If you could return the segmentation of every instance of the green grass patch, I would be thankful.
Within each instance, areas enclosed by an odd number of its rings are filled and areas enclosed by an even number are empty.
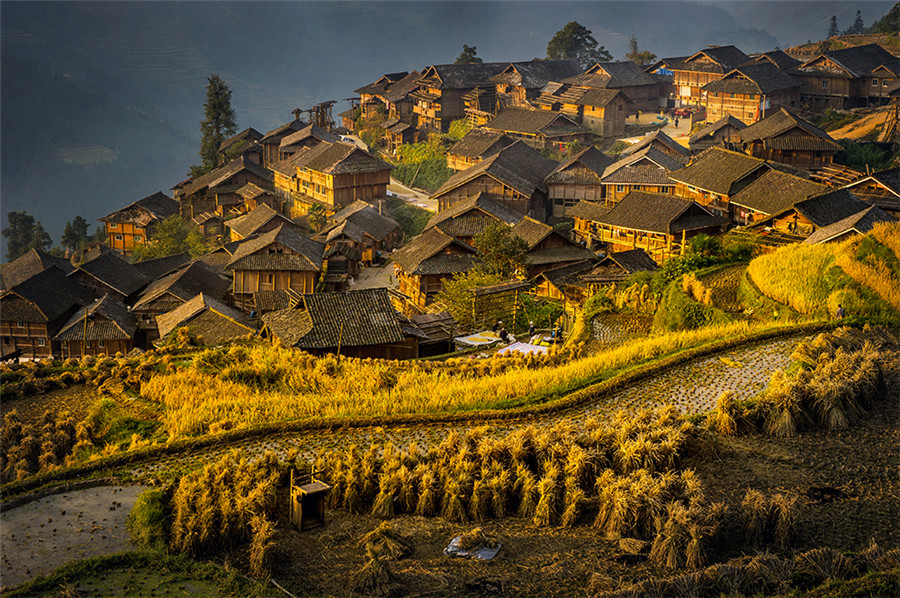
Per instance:
[[[392,176],[407,186],[420,188],[433,193],[456,172],[446,166],[446,157],[438,156],[415,163],[403,163],[395,167]]]
[[[682,289],[679,281],[672,281],[663,294],[662,301],[654,318],[653,329],[659,331],[668,331],[693,330],[707,326],[723,326],[734,320],[721,309],[703,304],[690,298]]]
[[[387,201],[388,209],[392,216],[400,225],[404,233],[404,238],[408,240],[420,234],[429,221],[433,214],[427,210],[419,207],[399,198],[389,198]]]

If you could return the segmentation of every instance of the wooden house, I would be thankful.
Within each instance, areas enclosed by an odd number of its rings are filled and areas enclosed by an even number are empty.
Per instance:
[[[275,186],[290,207],[291,217],[303,216],[313,204],[323,205],[327,212],[335,212],[357,200],[371,200],[385,197],[392,167],[373,155],[353,144],[324,142],[317,146],[274,165]]]
[[[205,212],[214,212],[222,217],[234,212],[240,213],[246,211],[243,207],[244,198],[237,192],[250,182],[264,189],[271,189],[273,183],[272,172],[242,155],[221,167],[193,179],[175,192],[175,199],[180,203],[180,213],[183,219],[190,220],[195,216]]]
[[[243,241],[236,249],[225,270],[231,272],[233,278],[232,293],[235,306],[246,311],[253,310],[253,293],[264,290],[292,289],[301,293],[314,292],[323,266],[324,245],[303,236],[291,228],[282,225],[273,230]]]
[[[213,212],[203,212],[192,217],[191,222],[197,228],[201,235],[208,239],[213,239],[218,241],[222,240],[224,231],[224,223],[225,221],[223,217]]]
[[[411,303],[420,309],[424,309],[443,288],[443,281],[457,274],[467,272],[476,264],[476,250],[471,246],[442,231],[437,227],[433,227],[414,238],[407,244],[393,253],[391,258],[395,265],[394,271],[397,279],[399,292],[406,296]]]
[[[584,86],[555,83],[549,83],[534,102],[538,108],[548,111],[559,111],[591,130],[594,134],[604,137],[624,136],[626,116],[628,112],[626,108],[630,102],[628,96],[616,89],[596,89]]]
[[[0,290],[7,290],[51,267],[55,266],[68,275],[75,267],[65,258],[53,256],[37,249],[32,248],[11,262],[0,265]]]
[[[596,90],[604,89],[609,90],[618,90],[622,96],[628,98],[628,102],[624,105],[625,115],[635,114],[639,111],[646,112],[653,112],[660,109],[660,98],[667,98],[668,92],[667,86],[661,84],[660,80],[652,75],[645,72],[642,67],[631,61],[597,63],[582,73],[567,78],[554,80],[567,84],[586,87]]]
[[[635,273],[646,271],[650,272],[657,271],[660,267],[648,253],[642,249],[632,249],[625,251],[609,253],[600,260],[588,271],[580,274],[579,278],[585,283],[592,294],[604,286],[625,281]]]
[[[271,190],[263,188],[253,183],[249,183],[239,188],[236,193],[243,201],[232,209],[232,213],[238,212],[245,214],[261,205],[265,205],[277,211],[281,211],[283,204],[283,200]]]
[[[830,166],[835,153],[843,150],[842,146],[832,139],[826,132],[782,107],[776,112],[738,132],[741,146],[748,155],[780,163],[807,170],[815,170]]]
[[[580,279],[581,275],[591,270],[593,263],[590,259],[578,262],[540,272],[532,281],[533,285],[531,291],[534,296],[550,300],[562,304],[566,319],[573,320],[578,308],[582,307],[589,296],[587,285]]]
[[[380,98],[386,107],[389,118],[397,119],[401,122],[416,126],[416,116],[413,111],[413,100],[409,95],[418,88],[418,81],[423,77],[419,71],[414,70],[398,81],[391,84],[381,93]]]
[[[413,114],[416,127],[423,132],[447,132],[452,121],[465,118],[465,95],[477,87],[485,89],[493,86],[490,79],[507,67],[510,63],[471,63],[459,64],[432,65],[425,69],[417,83],[417,88],[408,95],[413,101]]]
[[[523,142],[517,141],[479,163],[450,177],[432,196],[438,203],[438,211],[443,211],[458,202],[484,192],[508,207],[542,221],[548,216],[547,188],[543,181],[557,165]]]
[[[751,225],[783,212],[794,205],[811,197],[824,193],[828,190],[826,186],[798,176],[773,169],[769,169],[735,194],[730,199],[730,217],[734,222],[744,225]]]
[[[280,141],[278,157],[279,161],[290,157],[299,152],[315,147],[323,142],[334,143],[341,140],[338,136],[315,125],[311,124],[302,129],[284,136]]]
[[[600,202],[604,200],[604,188],[601,181],[604,171],[614,163],[614,159],[608,156],[593,146],[589,146],[555,168],[545,179],[548,190],[548,195],[552,208],[552,215],[556,218],[566,217],[567,210],[573,207],[580,201]]]
[[[759,226],[767,226],[786,233],[806,238],[817,230],[831,225],[863,211],[869,206],[857,198],[847,189],[828,190],[828,191],[795,204],[791,207],[760,221]]]
[[[281,141],[288,136],[307,127],[309,124],[295,117],[295,119],[276,128],[266,133],[257,143],[263,148],[262,156],[263,160],[262,166],[268,167],[276,162],[280,160]]]
[[[652,147],[669,156],[684,165],[690,161],[691,157],[691,151],[671,138],[661,129],[657,129],[642,136],[639,141],[627,147],[621,152],[620,157],[622,158],[640,151],[647,147]]]
[[[149,284],[151,278],[137,267],[114,253],[104,253],[95,258],[80,265],[71,272],[68,277],[82,286],[88,288],[97,296],[107,294],[127,305],[131,304],[138,294],[142,290]]]
[[[54,341],[59,343],[61,358],[78,357],[84,355],[104,355],[127,354],[135,345],[135,334],[137,330],[137,320],[124,304],[107,294],[82,309],[77,310],[66,322],[54,337]]]
[[[250,127],[223,141],[222,141],[218,149],[222,162],[227,162],[229,157],[233,157],[239,152],[247,156],[249,160],[262,164],[264,151],[263,146],[258,143],[263,138],[263,134],[251,127]]]
[[[188,328],[190,336],[200,345],[213,346],[235,341],[256,334],[256,329],[246,314],[240,312],[211,297],[201,293],[171,311],[156,317],[160,338],[163,339],[179,328]]]
[[[229,231],[229,241],[240,241],[253,235],[269,232],[281,226],[300,231],[302,227],[280,213],[265,204],[261,204],[248,213],[224,222]]]
[[[860,199],[868,204],[876,206],[895,217],[900,218],[900,168],[891,168],[860,177],[844,186]]]
[[[525,217],[515,224],[511,229],[512,234],[524,240],[528,248],[524,258],[527,278],[532,278],[544,271],[587,260],[592,260],[594,256],[593,252],[582,247],[548,225],[537,221],[531,218]]]
[[[699,153],[709,148],[717,145],[721,145],[725,142],[736,137],[738,132],[748,126],[734,116],[728,115],[700,129],[690,137],[689,144],[690,150],[695,153]]]
[[[847,109],[885,103],[889,100],[891,92],[900,88],[900,60],[878,44],[866,44],[822,53],[792,69],[790,73],[805,82],[801,92],[801,101],[809,107],[820,110],[826,108]]]
[[[583,71],[577,60],[563,60],[535,59],[529,62],[511,63],[502,71],[490,79],[494,83],[497,102],[500,108],[512,107],[531,108],[530,101],[536,98],[547,84],[552,81],[561,81],[566,78],[577,75]]]
[[[870,206],[861,211],[829,225],[819,228],[807,237],[803,242],[807,244],[816,244],[830,242],[840,242],[849,238],[867,234],[875,224],[882,222],[897,222],[896,218],[875,206]]]
[[[179,214],[179,203],[161,192],[157,192],[133,203],[126,207],[109,214],[97,220],[104,223],[108,246],[126,255],[131,253],[136,246],[146,245],[152,238],[155,227],[162,221],[171,216]]]
[[[471,246],[475,237],[483,233],[491,224],[500,223],[512,227],[525,218],[523,214],[480,192],[479,194],[458,202],[448,208],[433,215],[425,227],[425,231],[433,228],[437,228],[444,232]]]
[[[639,151],[624,157],[606,168],[601,179],[601,183],[604,188],[605,203],[612,206],[633,191],[642,191],[650,193],[670,193],[674,191],[675,183],[670,177],[671,173],[684,167],[683,161],[662,152],[649,144]]]
[[[342,273],[357,277],[360,262],[370,265],[379,260],[382,253],[392,250],[399,245],[402,238],[402,230],[399,224],[391,218],[378,213],[372,206],[366,207],[341,215],[338,220],[315,235],[313,239],[325,244],[325,249],[329,274]]]
[[[799,104],[803,82],[770,63],[763,62],[744,65],[731,71],[718,80],[710,82],[701,89],[706,92],[703,104],[706,109],[706,118],[710,123],[729,115],[733,116],[748,124],[757,122],[783,107],[792,108]]]
[[[704,86],[723,77],[728,73],[751,60],[748,56],[733,45],[709,47],[696,53],[680,62],[672,61],[667,67],[673,72],[673,83],[675,87],[676,100],[685,105],[699,106],[703,104],[704,94],[702,90]]]
[[[802,62],[791,56],[782,50],[774,50],[752,56],[752,62],[759,64],[766,63],[771,64],[786,72],[802,64]]]
[[[607,246],[608,251],[614,252],[632,249],[644,249],[656,262],[661,263],[672,256],[682,254],[686,251],[688,240],[699,234],[713,235],[724,233],[728,225],[727,219],[716,216],[698,203],[669,195],[633,191],[593,223],[593,235]]]
[[[65,272],[55,266],[51,266],[17,284],[0,294],[0,354],[3,360],[20,357],[36,359],[49,358],[59,354],[53,338],[70,316],[92,302],[94,297],[89,290],[82,287],[66,276]]]
[[[130,264],[149,280],[153,281],[174,272],[190,263],[193,260],[188,252],[182,252],[157,258],[152,258]]]
[[[389,154],[394,155],[399,147],[405,144],[414,143],[417,138],[417,132],[415,128],[412,124],[404,122],[396,118],[390,118],[381,124],[385,132],[386,148]]]
[[[492,85],[485,88],[479,86],[469,91],[462,96],[466,122],[473,127],[479,127],[486,124],[498,114],[499,108],[497,101],[495,88]]]
[[[386,114],[389,110],[384,95],[390,87],[408,77],[410,73],[406,71],[401,72],[389,73],[384,75],[374,82],[353,91],[359,95],[359,106],[361,115],[367,117],[372,117],[379,109]]]
[[[600,217],[604,216],[610,211],[611,207],[602,203],[582,200],[566,211],[566,215],[573,219],[573,223],[572,238],[578,243],[583,245],[588,248],[593,249],[599,242],[594,232],[593,222],[597,221]]]
[[[238,247],[245,241],[250,239],[246,239],[243,241],[227,242],[211,251],[197,258],[197,261],[201,261],[217,275],[222,276],[230,280],[232,276],[230,272],[226,273],[225,269],[227,265],[231,260]]]
[[[131,310],[137,320],[136,347],[149,348],[152,342],[159,338],[156,317],[174,309],[201,293],[216,300],[225,301],[231,286],[228,280],[214,273],[204,262],[197,260],[151,283],[140,295]]]
[[[327,231],[316,235],[314,239],[324,244],[325,248],[323,255],[326,264],[323,291],[328,292],[345,290],[349,288],[351,279],[359,276],[361,253],[360,249],[366,240],[364,232],[349,220],[345,221],[332,227]]]
[[[458,171],[464,170],[480,162],[511,144],[514,140],[502,132],[478,128],[473,128],[447,151],[447,168]]]
[[[585,141],[588,136],[588,130],[564,114],[543,110],[537,110],[526,108],[507,108],[485,125],[484,129],[498,133],[504,134],[511,138],[521,140],[537,149],[545,149],[552,148],[561,149],[564,144]]]
[[[365,236],[364,244],[362,248],[362,260],[367,263],[374,261],[376,257],[375,252],[392,250],[398,246],[402,240],[403,234],[402,228],[396,220],[383,212],[383,204],[379,202],[377,207],[362,201],[357,201],[331,216],[331,221],[337,224],[348,220],[361,229]],[[373,252],[369,255],[369,249]]]
[[[428,337],[418,341],[419,358],[441,355],[454,351],[454,338],[459,334],[459,328],[455,320],[448,311],[433,313],[413,314],[408,317],[411,323]]]
[[[675,183],[674,195],[692,200],[720,215],[728,215],[730,211],[730,198],[759,176],[772,168],[764,160],[716,147],[712,147],[696,157],[691,164],[680,170],[671,173],[670,177]]]

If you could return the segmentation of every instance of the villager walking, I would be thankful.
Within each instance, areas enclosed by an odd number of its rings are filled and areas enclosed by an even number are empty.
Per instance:
[[[845,311],[842,305],[840,303],[836,311],[836,315],[837,319],[843,319],[845,315]]]

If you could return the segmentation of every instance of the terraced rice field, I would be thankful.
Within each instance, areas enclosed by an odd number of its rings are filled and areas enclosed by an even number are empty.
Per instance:
[[[704,285],[711,289],[711,296],[712,304],[722,309],[727,312],[740,312],[743,308],[738,300],[737,295],[738,285],[743,274],[746,269],[746,265],[737,265],[717,271],[701,278]]]

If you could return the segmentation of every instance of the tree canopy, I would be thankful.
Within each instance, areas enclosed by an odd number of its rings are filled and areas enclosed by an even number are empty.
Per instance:
[[[0,233],[7,241],[7,260],[12,261],[34,248],[43,251],[49,251],[52,245],[52,240],[39,221],[35,221],[34,217],[24,211],[19,212],[11,212],[7,214],[8,227],[2,229]]]
[[[851,27],[844,31],[844,34],[862,34],[866,32],[866,28],[863,22],[861,15],[861,11],[858,10],[853,24]]]
[[[478,263],[477,268],[486,273],[497,275],[505,279],[513,278],[519,273],[525,271],[525,255],[528,250],[527,243],[521,238],[513,234],[508,226],[499,222],[488,225],[482,233],[474,237],[473,245],[478,251]]]
[[[629,60],[641,66],[649,64],[656,60],[657,56],[653,53],[647,50],[641,51],[636,38],[633,34],[629,40],[629,52],[624,56]]]
[[[836,15],[832,15],[830,21],[829,29],[827,34],[827,38],[838,36],[840,32],[839,28],[838,28]]]
[[[889,12],[875,23],[870,30],[873,33],[894,33],[900,31],[900,1],[891,8]]]
[[[71,221],[66,223],[61,239],[61,245],[65,248],[72,250],[80,249],[88,245],[91,241],[91,237],[88,232],[89,226],[86,220],[82,216],[77,216]]]
[[[231,104],[232,91],[217,74],[212,74],[208,79],[208,83],[204,108],[204,118],[201,122],[201,147],[199,153],[202,159],[201,165],[191,167],[191,176],[195,177],[212,170],[220,165],[221,157],[218,152],[219,147],[224,140],[234,135],[237,131],[236,116]]]
[[[595,63],[613,60],[612,56],[604,47],[600,45],[587,28],[575,21],[571,21],[555,34],[548,44],[547,49],[547,59],[573,59],[578,61],[583,68],[587,69]]]
[[[459,64],[482,63],[482,59],[476,55],[476,46],[469,46],[464,44],[460,55],[455,60],[454,64]]]
[[[193,257],[198,257],[208,251],[206,240],[197,230],[190,226],[178,215],[173,215],[160,222],[154,230],[153,237],[144,245],[139,245],[134,248],[133,255],[137,261],[167,256],[187,252]]]

